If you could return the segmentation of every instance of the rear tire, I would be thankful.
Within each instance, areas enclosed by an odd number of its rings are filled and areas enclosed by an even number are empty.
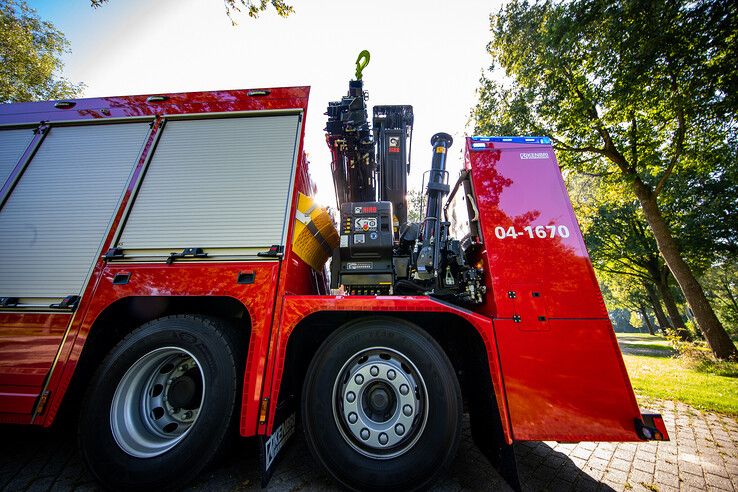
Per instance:
[[[220,320],[194,315],[179,315],[161,318],[145,324],[128,335],[111,351],[96,372],[88,389],[81,409],[78,432],[78,439],[83,459],[92,474],[108,488],[129,490],[154,489],[178,489],[191,480],[215,457],[233,426],[239,385],[239,360],[236,344],[228,338],[230,326]]]
[[[335,478],[344,485],[354,489],[413,490],[425,487],[447,467],[456,454],[460,436],[462,408],[461,391],[451,363],[441,348],[429,335],[413,324],[391,318],[372,318],[344,326],[328,337],[315,354],[305,378],[302,397],[302,421],[308,447],[315,458]]]

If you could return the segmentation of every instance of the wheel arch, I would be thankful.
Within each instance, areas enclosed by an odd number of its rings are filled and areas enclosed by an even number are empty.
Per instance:
[[[196,314],[210,316],[227,321],[245,363],[250,342],[251,328],[251,316],[245,305],[237,299],[229,296],[126,296],[111,302],[95,317],[85,338],[80,355],[69,383],[64,393],[57,418],[70,419],[76,415],[82,396],[96,369],[113,347],[132,331],[145,323],[167,316],[181,314]],[[237,408],[242,404],[239,400]]]
[[[303,318],[290,333],[287,343],[282,376],[279,382],[279,394],[277,406],[291,399],[298,401],[308,366],[323,341],[339,328],[371,319],[383,319],[401,324],[412,323],[432,337],[441,347],[450,360],[461,387],[465,410],[469,413],[474,441],[495,440],[504,440],[503,418],[498,407],[497,395],[490,371],[489,355],[483,336],[470,322],[458,314],[442,312],[417,312],[395,311],[385,313],[361,311],[318,311]]]

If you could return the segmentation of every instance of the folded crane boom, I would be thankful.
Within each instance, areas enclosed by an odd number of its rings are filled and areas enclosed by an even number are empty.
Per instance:
[[[443,199],[449,193],[448,176],[445,166],[447,150],[454,140],[447,133],[437,133],[431,140],[433,151],[432,168],[428,174],[425,214],[420,223],[409,223],[407,205],[407,179],[410,169],[411,143],[414,118],[412,105],[383,105],[373,107],[373,128],[370,128],[361,72],[368,62],[368,52],[363,51],[357,60],[357,80],[349,81],[349,92],[339,101],[329,103],[327,112],[326,139],[332,155],[332,169],[337,201],[341,212],[340,229],[341,239],[340,248],[333,253],[331,288],[338,289],[341,285],[349,294],[425,293],[467,304],[481,303],[484,287],[478,282],[482,272],[468,266],[459,241],[449,237],[449,223],[442,220]]]

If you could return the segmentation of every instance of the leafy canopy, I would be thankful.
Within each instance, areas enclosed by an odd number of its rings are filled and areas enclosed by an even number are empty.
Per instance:
[[[261,13],[272,7],[280,17],[287,17],[294,12],[294,8],[283,0],[223,0],[228,17],[235,26],[236,22],[233,13],[240,13],[245,10],[249,17],[254,18],[258,18]],[[108,2],[108,0],[90,0],[92,8],[97,8]]]
[[[478,133],[499,134],[545,134],[553,137],[560,154],[563,165],[597,175],[609,175],[614,163],[636,173],[659,194],[676,164],[692,161],[697,166],[703,153],[721,151],[732,153],[736,143],[736,114],[738,70],[734,61],[738,52],[738,4],[729,0],[687,2],[582,0],[564,3],[544,2],[536,3],[514,0],[491,18],[492,39],[487,48],[493,59],[492,70],[501,70],[515,82],[511,85],[484,76],[479,91],[479,102],[472,115]],[[627,178],[629,173],[623,172],[619,178]]]
[[[63,65],[60,57],[68,50],[68,44],[63,34],[50,23],[40,19],[34,10],[29,8],[24,1],[0,0],[0,102],[5,103],[65,98],[72,97],[80,92],[82,85],[71,83],[60,75]]]

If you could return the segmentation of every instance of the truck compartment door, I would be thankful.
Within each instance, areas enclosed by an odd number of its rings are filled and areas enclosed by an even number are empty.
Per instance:
[[[25,168],[0,211],[0,298],[8,299],[0,310],[0,413],[30,414],[72,316],[72,306],[64,303],[65,297],[82,295],[108,228],[149,131],[149,123],[127,123],[51,127],[41,146]],[[17,155],[25,140],[21,137],[13,153]],[[3,132],[0,136],[4,141],[9,134]]]
[[[301,118],[299,114],[172,120],[166,122],[117,244],[128,258],[157,261],[175,251],[199,247],[208,258],[237,259],[256,259],[258,253],[267,251],[274,245],[284,245],[298,144]]]

